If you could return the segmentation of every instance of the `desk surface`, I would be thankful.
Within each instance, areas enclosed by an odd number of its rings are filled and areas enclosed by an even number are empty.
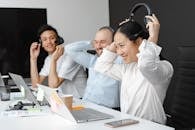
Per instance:
[[[105,120],[96,121],[84,123],[80,123],[75,125],[70,124],[63,118],[57,115],[52,113],[47,115],[38,116],[26,117],[0,117],[0,128],[3,130],[109,130],[113,129],[122,130],[167,130],[173,130],[174,128],[169,127],[162,125],[149,121],[138,118],[136,118],[130,115],[124,114],[120,112],[90,103],[81,101],[80,103],[87,107],[93,108],[106,113],[110,114],[114,116],[114,118]],[[104,123],[116,120],[123,119],[125,118],[130,118],[135,119],[140,121],[140,123],[132,125],[120,127],[118,128],[110,128],[106,126],[104,126]],[[4,110],[5,108],[8,104],[8,102],[4,102],[0,101],[0,111]]]

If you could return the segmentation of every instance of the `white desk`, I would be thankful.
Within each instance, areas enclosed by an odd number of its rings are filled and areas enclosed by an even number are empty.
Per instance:
[[[173,130],[174,128],[169,127],[162,125],[149,121],[137,118],[134,117],[126,114],[123,114],[120,112],[110,109],[100,106],[90,103],[82,102],[85,106],[97,109],[97,110],[113,115],[114,117],[115,118],[111,119],[96,121],[84,123],[80,123],[76,125],[72,125],[67,123],[67,121],[63,118],[55,114],[50,114],[42,116],[26,117],[0,117],[0,129],[3,130],[110,130],[114,129],[119,130]],[[104,126],[104,123],[116,120],[123,119],[125,118],[130,118],[139,120],[141,122],[138,124],[132,125],[116,128],[111,128]],[[0,101],[0,111],[4,110],[8,103],[9,102],[4,102]]]

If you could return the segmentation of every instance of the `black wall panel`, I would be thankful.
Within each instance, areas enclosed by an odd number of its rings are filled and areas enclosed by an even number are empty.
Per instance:
[[[109,2],[110,20],[110,26],[116,29],[119,22],[129,17],[130,10],[132,6],[136,3],[140,2],[144,2],[148,4],[151,8],[158,18],[160,22],[161,26],[159,40],[159,45],[163,47],[162,54],[162,55],[170,61],[174,66],[175,68],[176,62],[176,58],[178,54],[177,46],[186,45],[194,45],[195,43],[195,1],[193,0],[186,0],[188,1],[180,0],[120,0],[122,1],[116,0],[110,0]],[[174,86],[170,86],[167,93],[168,97],[165,101],[166,106],[170,106],[171,102],[172,94],[174,90]],[[135,19],[136,18],[143,26],[143,18],[145,10],[144,11],[144,8],[137,11]]]

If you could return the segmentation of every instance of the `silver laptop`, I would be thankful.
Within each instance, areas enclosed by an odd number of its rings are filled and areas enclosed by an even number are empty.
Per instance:
[[[114,117],[110,115],[90,108],[86,108],[79,110],[75,110],[69,111],[65,104],[64,104],[62,100],[56,91],[48,87],[43,85],[37,84],[37,86],[41,88],[44,92],[44,96],[46,96],[46,100],[47,98],[49,102],[51,107],[52,111],[68,120],[75,123],[79,123],[93,121],[107,119],[113,118]]]
[[[9,73],[10,76],[13,80],[15,84],[19,87],[20,91],[24,91],[20,89],[24,89],[25,99],[26,99],[34,103],[36,103],[34,104],[38,107],[40,107],[40,106],[39,102],[38,102],[28,86],[26,84],[22,76],[17,74],[11,73]]]

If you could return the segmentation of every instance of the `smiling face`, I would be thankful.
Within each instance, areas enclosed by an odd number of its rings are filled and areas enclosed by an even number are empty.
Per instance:
[[[98,56],[100,56],[102,54],[103,50],[103,48],[104,48],[111,44],[112,42],[112,32],[111,32],[107,29],[103,29],[101,30],[100,30],[96,33],[95,38],[93,42],[93,44]]]
[[[137,61],[138,59],[136,55],[139,51],[138,50],[140,44],[140,40],[139,38],[134,42],[135,41],[130,41],[124,34],[120,32],[116,32],[115,36],[114,37],[114,41],[116,44],[117,48],[116,50],[118,55],[120,55],[123,59],[124,63],[138,62]]]
[[[40,38],[42,42],[42,46],[46,52],[47,51],[50,55],[51,54],[55,51],[57,45],[56,40],[57,40],[57,36],[55,32],[51,30],[46,30],[48,31],[44,31],[40,36]]]

